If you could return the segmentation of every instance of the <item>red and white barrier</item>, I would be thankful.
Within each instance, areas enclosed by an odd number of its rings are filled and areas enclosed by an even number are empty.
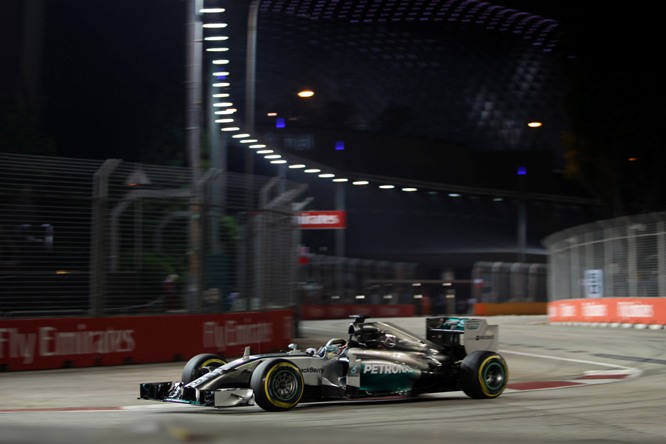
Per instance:
[[[108,317],[100,318],[51,318],[4,320],[0,321],[0,371],[28,370],[115,365],[134,363],[152,363],[185,360],[199,353],[216,353],[229,358],[241,355],[245,346],[250,345],[253,353],[262,353],[286,349],[294,334],[293,310],[277,310],[273,311],[220,314]]]
[[[548,319],[550,323],[587,324],[659,329],[666,328],[666,298],[600,298],[596,299],[571,299],[548,302]]]

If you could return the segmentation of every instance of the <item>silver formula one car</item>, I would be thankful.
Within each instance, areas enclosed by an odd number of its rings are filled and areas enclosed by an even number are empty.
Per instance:
[[[287,352],[253,355],[247,346],[243,356],[230,362],[215,354],[201,354],[190,359],[183,368],[181,380],[176,382],[156,382],[140,384],[140,398],[213,407],[229,407],[255,404],[268,411],[283,411],[293,408],[300,402],[355,399],[398,395],[411,396],[427,393],[462,391],[471,398],[496,398],[503,392],[508,381],[508,367],[503,357],[497,352],[498,340],[498,325],[488,325],[485,319],[446,317],[426,318],[426,340],[387,322],[366,322],[367,316],[355,316],[348,330],[348,338],[334,338],[319,349],[299,350],[293,343]]]

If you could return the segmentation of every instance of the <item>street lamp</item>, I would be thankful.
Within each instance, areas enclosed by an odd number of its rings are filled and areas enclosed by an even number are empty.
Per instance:
[[[299,91],[297,94],[298,97],[303,98],[309,98],[314,96],[315,94],[315,92],[311,90],[307,89],[305,90]]]

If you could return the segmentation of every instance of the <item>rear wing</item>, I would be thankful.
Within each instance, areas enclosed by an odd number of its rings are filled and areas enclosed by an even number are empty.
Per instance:
[[[499,331],[497,325],[489,325],[485,319],[475,318],[453,317],[439,317],[435,318],[426,318],[426,338],[431,341],[445,348],[456,348],[460,347],[464,348],[466,354],[479,350],[498,351],[499,343]]]

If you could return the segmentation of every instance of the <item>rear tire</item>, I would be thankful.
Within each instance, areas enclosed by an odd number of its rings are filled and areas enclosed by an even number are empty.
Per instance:
[[[181,380],[185,385],[195,380],[221,366],[227,363],[220,355],[210,354],[199,354],[189,360],[183,369],[181,377]]]
[[[263,362],[254,370],[251,379],[250,384],[253,391],[256,404],[263,409],[269,411],[285,411],[291,409],[297,405],[303,395],[304,387],[304,380],[299,368],[291,362],[283,359],[277,359]]]
[[[504,390],[508,382],[509,371],[506,363],[502,356],[497,353],[488,351],[474,351],[464,358],[460,368],[460,383],[465,394],[470,397],[476,399],[486,399],[498,397]]]

